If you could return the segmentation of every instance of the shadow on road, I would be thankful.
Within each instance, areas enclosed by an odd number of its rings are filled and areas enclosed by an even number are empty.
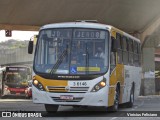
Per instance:
[[[125,111],[121,111],[121,109],[123,109],[123,106],[120,106],[122,107],[118,110],[120,111],[115,112],[111,111],[106,111],[108,110],[104,108],[92,107],[83,107],[70,109],[70,111],[59,111],[55,113],[52,113],[42,112],[42,116],[45,117],[96,117],[100,116],[98,117],[103,117],[107,116],[112,117],[118,116],[119,117],[126,115],[126,112]]]

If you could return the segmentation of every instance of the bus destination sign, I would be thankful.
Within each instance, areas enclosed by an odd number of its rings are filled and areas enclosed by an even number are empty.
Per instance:
[[[7,66],[6,71],[11,72],[24,71],[24,72],[28,70],[27,69],[22,67],[8,67]]]
[[[71,38],[71,30],[67,30],[63,29],[61,30],[52,30],[51,37],[64,38]]]
[[[87,30],[89,31],[85,30],[75,30],[74,34],[74,38],[81,38],[86,39],[84,38],[91,39],[105,39],[105,36],[104,31],[97,31],[93,30],[95,31],[91,31]]]

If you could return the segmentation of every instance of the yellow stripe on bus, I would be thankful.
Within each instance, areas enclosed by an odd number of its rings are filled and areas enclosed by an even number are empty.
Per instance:
[[[109,90],[109,91],[108,106],[112,106],[114,103],[114,99],[115,93],[117,82],[120,82],[120,96],[120,101],[118,102],[122,103],[123,89],[123,87],[121,87],[122,86],[124,85],[124,65],[120,64],[117,64],[116,68],[112,73],[110,77]]]
[[[94,72],[95,70],[95,72],[100,71],[100,67],[77,67],[77,71],[81,72],[82,71],[90,71]]]
[[[59,87],[57,86],[66,87],[68,85],[68,81],[66,80],[60,80],[46,79],[41,77],[37,75],[35,77],[36,81],[37,80],[42,84],[46,91],[50,91],[47,89],[47,86],[56,86]],[[66,92],[66,90],[59,90],[62,91]],[[57,91],[57,90],[56,89],[56,91]]]

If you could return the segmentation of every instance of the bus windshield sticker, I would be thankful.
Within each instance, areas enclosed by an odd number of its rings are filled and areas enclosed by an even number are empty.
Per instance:
[[[82,72],[80,71],[85,71],[98,72],[100,71],[100,67],[87,67],[89,68],[85,67],[77,67],[77,71]]]

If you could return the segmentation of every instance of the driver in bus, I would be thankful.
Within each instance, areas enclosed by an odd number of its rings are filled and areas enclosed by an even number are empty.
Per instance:
[[[102,58],[104,59],[104,53],[101,47],[98,47],[97,52],[95,55],[95,57]]]

